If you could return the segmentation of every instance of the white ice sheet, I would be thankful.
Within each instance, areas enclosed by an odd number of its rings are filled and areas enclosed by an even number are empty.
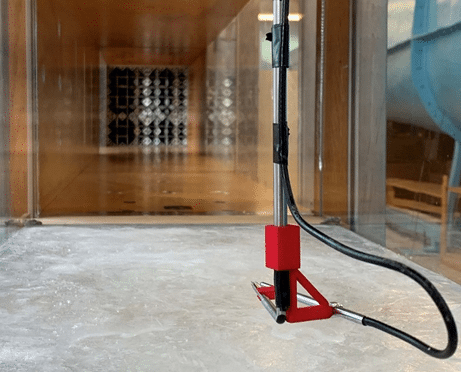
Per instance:
[[[35,227],[21,230],[0,247],[0,371],[233,371],[398,371],[439,372],[461,371],[461,352],[446,361],[436,360],[384,333],[337,318],[300,324],[277,325],[258,301],[250,286],[250,280],[271,282],[272,272],[264,267],[264,226],[258,226],[112,227]],[[425,293],[413,282],[393,272],[355,261],[331,250],[303,234],[302,271],[330,301],[340,302],[347,308],[390,323],[411,333],[440,348],[445,347],[446,335],[441,318]],[[433,281],[445,297],[459,323],[461,319],[461,287],[438,275],[419,268]],[[388,256],[392,253],[341,228],[324,226],[323,230],[347,243],[364,250]]]

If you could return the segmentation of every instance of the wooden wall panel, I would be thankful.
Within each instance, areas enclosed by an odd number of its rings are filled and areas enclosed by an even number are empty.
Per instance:
[[[99,119],[97,113],[99,109],[99,86],[98,82],[99,52],[97,48],[84,45],[83,41],[76,38],[70,24],[63,23],[51,6],[51,2],[38,2],[37,16],[38,20],[37,40],[38,44],[38,120],[39,162],[38,166],[39,186],[38,198],[40,216],[46,216],[48,207],[59,193],[84,169],[93,161],[98,151],[98,137]]]
[[[349,27],[350,1],[331,2],[327,1],[325,22],[326,36],[325,44],[326,48],[325,54],[324,97],[323,149],[323,168],[321,173],[317,169],[317,179],[321,178],[323,195],[319,195],[319,187],[317,182],[316,210],[318,211],[320,197],[323,201],[322,209],[323,215],[345,215],[348,210],[348,137],[349,103]]]
[[[12,217],[20,217],[28,212],[28,156],[30,149],[28,145],[28,130],[27,125],[28,121],[27,100],[27,66],[26,43],[26,12],[25,1],[21,0],[10,0],[8,12],[9,32],[9,60],[10,94],[9,121],[10,127],[9,140],[10,162],[10,178],[11,212]]]
[[[202,54],[189,68],[189,94],[188,119],[189,123],[188,128],[188,152],[196,154],[203,151],[203,144],[201,139],[203,136],[202,129],[205,115],[206,91],[206,55]]]
[[[0,40],[1,44],[0,63],[0,73],[2,77],[0,80],[0,136],[1,140],[0,145],[0,221],[10,217],[10,176],[9,168],[10,164],[9,149],[9,119],[8,115],[9,99],[9,58],[7,50],[9,41],[8,32],[8,0],[0,0]]]

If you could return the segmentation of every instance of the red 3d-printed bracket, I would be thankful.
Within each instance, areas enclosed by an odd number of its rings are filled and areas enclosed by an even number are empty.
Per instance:
[[[299,270],[292,270],[290,273],[290,297],[291,299],[290,306],[287,311],[287,320],[289,323],[293,323],[313,320],[328,319],[333,315],[333,309],[324,297],[307,279]],[[301,284],[312,297],[312,298],[318,302],[318,305],[306,307],[298,307],[297,292],[297,283]]]
[[[295,269],[299,269],[301,265],[300,260],[300,227],[295,225],[279,226],[269,225],[265,227],[266,262],[266,267],[279,271],[286,271]]]
[[[279,271],[289,271],[290,285],[290,306],[286,313],[286,320],[291,323],[330,318],[333,314],[333,309],[329,303],[299,270],[301,265],[300,256],[300,227],[295,225],[279,226],[268,225],[265,230],[266,252],[266,266],[271,269]],[[318,304],[313,306],[303,307],[298,307],[297,292],[297,284],[299,283],[307,291]],[[275,297],[275,287],[258,287],[258,292],[264,295],[272,301]]]

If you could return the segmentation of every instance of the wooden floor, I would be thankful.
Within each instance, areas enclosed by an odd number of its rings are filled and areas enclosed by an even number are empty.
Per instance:
[[[46,205],[41,205],[40,217],[83,215],[141,215],[145,214],[168,215],[189,214],[196,215],[211,214],[234,215],[268,215],[272,213],[272,190],[258,183],[248,175],[237,172],[233,161],[213,157],[180,153],[157,153],[145,154],[141,153],[110,154],[100,155],[68,185],[57,191]]]

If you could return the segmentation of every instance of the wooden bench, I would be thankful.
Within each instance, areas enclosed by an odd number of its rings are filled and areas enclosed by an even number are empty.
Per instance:
[[[458,270],[461,270],[461,247],[456,247],[457,252],[450,252],[448,245],[449,241],[448,236],[449,233],[448,228],[449,221],[448,206],[448,196],[449,192],[452,192],[461,195],[461,187],[448,187],[448,177],[444,175],[442,185],[442,193],[441,204],[442,210],[441,221],[440,244],[440,256],[441,260],[445,265],[450,266]]]
[[[418,194],[426,195],[442,199],[442,186],[438,184],[393,178],[387,178],[386,183],[387,203],[396,207],[415,210],[433,214],[442,215],[442,206],[425,203],[421,201],[405,199],[396,197],[396,189],[400,189],[412,192]]]
[[[448,178],[445,174],[443,177],[442,185],[432,183],[392,178],[387,179],[386,183],[387,193],[387,203],[392,206],[420,211],[440,215],[440,256],[441,262],[449,266],[461,271],[461,247],[455,247],[457,251],[450,250],[448,236],[449,232],[448,194],[451,192],[461,195],[461,187],[448,187]],[[412,192],[416,194],[428,195],[433,197],[440,198],[440,205],[434,205],[414,200],[410,200],[396,197],[396,189],[400,189]]]

